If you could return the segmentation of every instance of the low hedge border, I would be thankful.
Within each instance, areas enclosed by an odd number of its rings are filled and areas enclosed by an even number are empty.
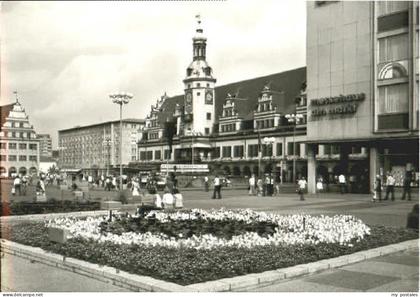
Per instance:
[[[101,265],[108,265],[134,274],[148,276],[183,285],[188,285],[238,276],[274,270],[341,256],[409,240],[418,238],[418,233],[412,230],[379,226],[372,226],[371,234],[360,242],[356,242],[352,247],[335,244],[302,245],[286,246],[263,246],[250,249],[244,248],[226,247],[208,250],[198,250],[185,248],[177,249],[162,247],[147,247],[124,244],[120,245],[108,242],[98,242],[81,238],[71,238],[64,244],[50,242],[48,238],[47,229],[42,222],[23,222],[12,224],[2,224],[2,237],[22,244],[41,248],[51,252]]]
[[[247,289],[262,287],[287,279],[293,278],[308,274],[320,272],[332,268],[339,267],[354,263],[368,259],[414,248],[418,248],[418,239],[403,242],[382,247],[372,249],[338,257],[276,270],[261,273],[222,279],[201,283],[184,286],[155,279],[150,277],[134,275],[111,267],[102,266],[44,251],[40,248],[36,248],[23,245],[3,239],[2,238],[0,247],[2,252],[7,253],[30,260],[35,261],[106,282],[111,282],[115,285],[134,291],[149,292],[211,292],[234,291],[243,291]]]

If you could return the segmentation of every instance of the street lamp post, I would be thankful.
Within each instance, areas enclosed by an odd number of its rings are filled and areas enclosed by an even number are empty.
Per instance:
[[[293,123],[294,124],[293,133],[293,183],[295,183],[296,179],[296,147],[295,140],[296,126],[298,123],[303,117],[303,115],[301,114],[286,114],[285,116],[289,123]]]
[[[122,190],[122,172],[123,174],[122,167],[122,142],[123,138],[122,135],[123,131],[122,126],[122,106],[129,103],[129,100],[133,98],[133,95],[129,93],[116,93],[114,94],[110,94],[109,97],[111,98],[112,102],[119,105],[120,107],[120,151],[119,155],[120,159],[120,177],[119,182],[120,186],[120,190]]]

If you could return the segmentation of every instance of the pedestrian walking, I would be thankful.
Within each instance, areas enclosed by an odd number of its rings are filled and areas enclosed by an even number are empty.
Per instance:
[[[140,186],[137,180],[138,179],[133,179],[131,183],[132,196],[140,196],[140,191],[139,193],[140,187]]]
[[[221,199],[221,180],[217,174],[214,179],[214,190],[213,194],[212,199],[216,199],[216,195],[217,193],[218,199]]]
[[[260,197],[263,195],[263,182],[261,178],[258,178],[257,185],[257,196]]]
[[[204,188],[205,192],[209,192],[209,180],[208,176],[205,176],[204,179]]]
[[[340,192],[341,194],[345,194],[346,190],[346,178],[344,174],[342,174],[344,173],[340,174],[338,179],[339,179]]]
[[[320,177],[318,177],[316,185],[317,193],[318,195],[318,193],[322,193],[323,191],[323,179],[320,175]]]
[[[18,196],[21,196],[21,179],[19,175],[18,174],[14,180],[13,185],[15,190],[15,194],[18,194]]]
[[[376,202],[377,199],[380,203],[382,200],[382,181],[380,175],[376,175],[376,176],[373,187],[373,197],[372,201],[375,202]]]
[[[252,175],[249,179],[248,181],[249,183],[249,193],[247,194],[251,195],[255,195],[255,191],[256,183],[255,175],[253,173]]]
[[[307,183],[304,177],[301,177],[298,181],[298,193],[301,201],[305,201],[304,194],[306,187]]]
[[[274,179],[271,173],[269,175],[268,191],[268,196],[273,196],[274,192]]]
[[[404,200],[405,200],[407,194],[407,196],[409,201],[411,201],[411,176],[407,171],[406,173],[403,182],[403,194],[401,199]]]
[[[392,172],[388,172],[386,182],[386,195],[384,200],[388,200],[388,197],[391,192],[391,200],[394,201],[395,199],[394,195],[395,179],[391,173]]]
[[[181,193],[180,193],[178,189],[175,188],[173,191],[173,194],[175,202],[175,207],[176,209],[180,209],[183,208],[183,197]]]

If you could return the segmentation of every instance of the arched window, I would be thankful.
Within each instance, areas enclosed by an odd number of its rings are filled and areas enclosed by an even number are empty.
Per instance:
[[[400,63],[391,62],[393,63],[389,63],[385,64],[379,72],[378,77],[380,80],[391,79],[399,78],[408,76],[408,73],[406,67]]]

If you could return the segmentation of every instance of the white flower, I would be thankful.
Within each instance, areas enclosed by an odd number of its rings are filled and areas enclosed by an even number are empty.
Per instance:
[[[188,221],[199,219],[220,221],[225,220],[233,220],[246,223],[257,222],[267,222],[276,224],[275,232],[271,236],[261,237],[255,232],[246,232],[240,235],[234,236],[229,240],[218,238],[211,234],[206,234],[198,236],[194,235],[189,238],[184,238],[182,233],[178,234],[177,238],[171,237],[161,234],[125,232],[120,235],[100,232],[100,224],[106,221],[108,217],[88,217],[84,219],[70,217],[53,219],[46,222],[47,226],[56,227],[68,230],[70,234],[69,237],[80,237],[103,242],[109,241],[118,244],[135,244],[143,246],[163,246],[175,248],[186,247],[197,249],[210,249],[220,247],[241,247],[252,248],[256,246],[277,245],[313,244],[326,243],[338,243],[342,245],[353,246],[350,242],[354,240],[358,242],[370,233],[370,229],[360,220],[350,215],[336,215],[332,217],[324,216],[313,216],[301,214],[284,216],[261,212],[256,212],[250,209],[236,210],[229,210],[223,209],[206,211],[201,209],[193,209],[189,212],[181,212],[167,213],[160,211],[151,211],[146,218],[154,217],[162,223],[179,220]]]

